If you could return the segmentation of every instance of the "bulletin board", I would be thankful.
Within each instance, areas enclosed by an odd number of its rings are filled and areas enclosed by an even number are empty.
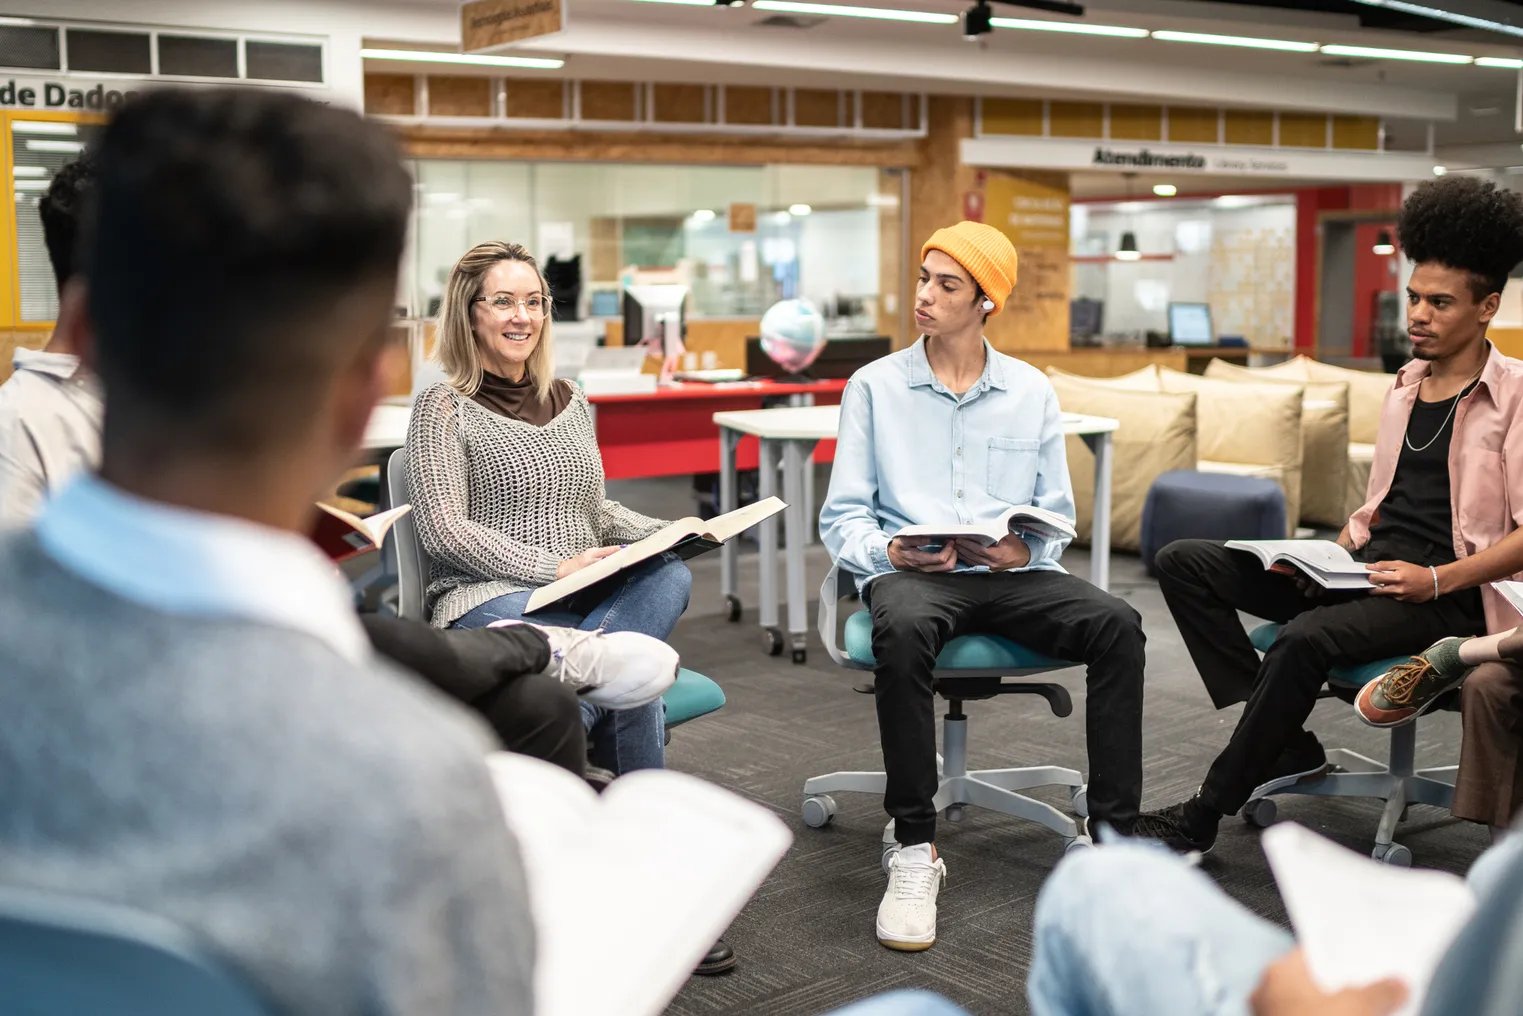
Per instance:
[[[1069,221],[1070,195],[1066,186],[1041,182],[998,170],[989,170],[984,186],[985,221],[1004,232],[1018,251],[1018,280],[1003,312],[991,318],[985,332],[992,343],[1001,350],[1066,350],[1069,346]]]

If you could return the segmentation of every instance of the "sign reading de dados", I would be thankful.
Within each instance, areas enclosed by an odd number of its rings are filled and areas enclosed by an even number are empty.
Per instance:
[[[101,112],[111,111],[136,94],[134,89],[108,88],[99,82],[91,86],[84,83],[10,78],[0,80],[0,109],[71,110]]]

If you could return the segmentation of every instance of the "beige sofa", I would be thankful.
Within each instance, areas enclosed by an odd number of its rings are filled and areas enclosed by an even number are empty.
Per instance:
[[[1303,464],[1300,509],[1301,523],[1341,528],[1349,517],[1345,509],[1349,480],[1349,416],[1350,386],[1346,381],[1322,382],[1284,379],[1214,358],[1207,367],[1205,377],[1236,383],[1301,385],[1304,390],[1302,417]]]
[[[1110,383],[1118,379],[1095,379],[1049,370],[1062,410],[1117,419],[1121,427],[1113,434],[1111,536],[1112,547],[1130,550],[1139,549],[1142,508],[1147,493],[1153,482],[1165,472],[1196,467],[1196,397],[1191,393],[1163,393],[1155,387],[1132,390]],[[1094,497],[1093,481],[1094,455],[1082,439],[1072,435],[1067,438],[1067,459],[1074,493],[1079,540],[1087,544],[1091,538]]]

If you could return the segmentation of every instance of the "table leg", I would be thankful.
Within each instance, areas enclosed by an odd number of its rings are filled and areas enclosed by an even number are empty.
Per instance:
[[[773,515],[759,524],[759,621],[763,629],[764,645],[771,656],[782,652],[783,640],[778,628],[777,549],[777,517]],[[758,499],[763,500],[776,495],[778,463],[778,444],[774,441],[759,437]]]
[[[788,630],[793,662],[797,664],[806,662],[807,628],[807,603],[805,565],[805,535],[807,512],[803,494],[805,472],[810,466],[814,441],[794,441],[783,443],[783,499],[789,504],[785,512],[785,547]]]
[[[1091,553],[1092,557],[1092,583],[1101,590],[1108,590],[1110,572],[1113,445],[1111,432],[1083,436],[1095,455],[1094,504]]]
[[[739,442],[742,436],[739,432],[721,426],[719,435],[720,447],[719,512],[723,514],[736,510],[738,506],[738,478],[736,466],[736,455]],[[721,558],[721,580],[722,594],[726,602],[727,617],[730,622],[739,622],[742,606],[738,593],[736,572],[738,551],[737,540],[733,539],[723,544],[720,550]]]

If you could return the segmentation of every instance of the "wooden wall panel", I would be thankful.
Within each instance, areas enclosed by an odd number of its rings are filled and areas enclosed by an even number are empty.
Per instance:
[[[618,280],[621,268],[622,220],[616,217],[594,217],[589,220],[589,253],[586,279],[590,282],[614,282]]]
[[[487,117],[492,115],[493,98],[492,93],[493,81],[486,77],[429,75],[428,80],[428,96],[429,114],[439,116],[474,116]]]
[[[51,328],[35,330],[0,331],[0,383],[9,378],[12,373],[12,360],[16,348],[39,349],[45,345],[51,336]]]
[[[1051,101],[1049,105],[1049,134],[1054,137],[1100,138],[1103,132],[1103,108],[1101,103]]]
[[[633,121],[636,117],[636,84],[630,82],[582,81],[580,85],[581,115],[583,119],[614,121]]]
[[[1226,109],[1223,115],[1223,139],[1228,144],[1267,146],[1274,144],[1274,116],[1273,112],[1254,110]]]
[[[1280,146],[1295,147],[1325,148],[1327,144],[1327,117],[1321,114],[1280,113],[1279,118],[1279,142]]]
[[[982,129],[985,134],[1033,136],[1040,136],[1043,132],[1044,118],[1042,101],[1033,99],[984,98],[981,103],[982,117]]]
[[[861,96],[862,110],[862,127],[874,129],[903,129],[906,117],[905,110],[905,97],[899,93],[863,92]]]
[[[879,278],[876,324],[879,334],[889,336],[896,347],[902,344],[907,319],[905,294],[901,292],[903,280],[906,276],[907,238],[903,236],[903,219],[901,211],[903,172],[898,170],[879,170],[877,192],[881,199],[878,206]]]
[[[653,119],[659,122],[676,123],[706,123],[705,106],[705,86],[690,84],[658,83],[654,85]]]
[[[408,116],[416,114],[415,78],[409,75],[377,74],[366,73],[364,77],[364,106],[366,114]]]
[[[748,125],[770,125],[774,123],[773,106],[773,89],[764,87],[736,86],[726,86],[724,98],[724,119],[726,123]]]
[[[1109,108],[1109,137],[1114,140],[1161,141],[1163,137],[1162,116],[1162,106],[1113,104]]]
[[[798,126],[825,127],[833,127],[842,126],[841,93],[835,90],[797,89],[793,92],[794,112],[794,124]]]
[[[1376,150],[1379,146],[1379,137],[1380,123],[1379,118],[1372,117],[1333,115],[1333,147],[1339,149]]]
[[[1170,106],[1168,110],[1167,140],[1171,141],[1191,143],[1218,143],[1218,110],[1213,108],[1179,107]]]
[[[517,118],[559,119],[565,116],[565,102],[564,83],[559,80],[541,80],[508,78],[505,82],[506,96],[506,116]]]

